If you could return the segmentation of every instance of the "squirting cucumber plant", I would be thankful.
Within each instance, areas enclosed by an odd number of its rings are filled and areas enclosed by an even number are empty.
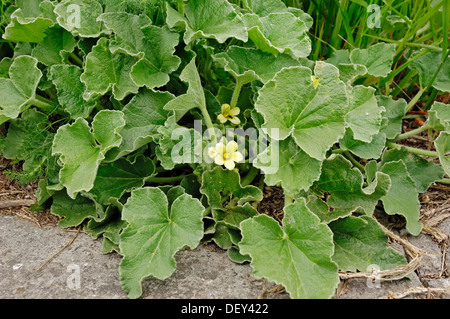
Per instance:
[[[123,256],[119,269],[122,286],[131,299],[142,295],[142,279],[151,276],[165,280],[176,270],[175,252],[210,241],[227,250],[231,260],[240,263],[249,262],[255,275],[283,285],[292,298],[332,298],[339,282],[339,272],[364,272],[375,263],[384,271],[407,263],[405,256],[388,246],[388,238],[373,214],[378,203],[386,214],[403,216],[408,234],[417,235],[421,232],[419,193],[424,193],[433,182],[450,184],[450,109],[447,103],[431,102],[423,126],[404,132],[401,125],[427,91],[450,92],[450,64],[446,44],[439,51],[428,46],[412,47],[402,43],[380,41],[364,48],[338,49],[318,60],[310,31],[315,24],[310,14],[289,1],[273,0],[228,1],[224,0],[132,1],[110,0],[4,0],[1,13],[0,80],[0,151],[3,157],[21,164],[22,172],[9,173],[24,182],[39,180],[35,209],[49,209],[60,218],[60,227],[79,226],[94,238],[103,238],[103,253],[116,252]],[[412,100],[390,96],[393,66],[399,63],[418,81],[418,92]],[[286,199],[282,221],[257,211],[265,185],[282,187]],[[429,130],[433,149],[420,149],[402,145],[403,140]],[[433,13],[449,9],[445,1],[433,1]],[[439,29],[448,35],[448,24]]]

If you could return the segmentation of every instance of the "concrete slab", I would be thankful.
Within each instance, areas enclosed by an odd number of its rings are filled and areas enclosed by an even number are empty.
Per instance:
[[[72,244],[39,270],[42,265],[72,239],[75,233],[51,226],[40,228],[33,223],[15,216],[0,216],[0,298],[102,298],[127,298],[121,287],[118,270],[121,258],[119,254],[101,254],[101,241],[95,240],[81,232]],[[224,251],[212,245],[202,245],[191,251],[182,251],[176,254],[176,259],[178,264],[176,272],[168,279],[163,281],[148,277],[143,283],[143,298],[231,298],[248,299],[258,298],[265,289],[274,288],[263,280],[256,280],[249,265],[241,265],[231,262]],[[268,297],[275,298],[288,298],[286,292]]]
[[[0,216],[0,298],[27,299],[41,298],[48,299],[66,298],[71,299],[123,299],[127,297],[121,286],[118,271],[121,256],[115,253],[105,255],[101,253],[101,241],[93,239],[84,233],[80,233],[74,242],[48,263],[41,266],[72,239],[75,233],[53,226],[45,226],[40,228],[34,223],[16,216]],[[260,297],[263,292],[275,288],[274,284],[255,279],[249,264],[239,265],[230,261],[224,251],[209,243],[191,251],[187,250],[176,253],[177,271],[168,279],[163,281],[152,278],[145,279],[143,283],[143,298],[157,298],[161,299],[174,298],[254,299]],[[379,286],[369,284],[366,280],[356,279],[349,280],[346,287],[338,298],[345,299],[374,299],[387,296],[393,293],[400,293],[415,287],[424,287],[420,274],[436,271],[442,258],[423,265],[417,276],[414,272],[411,278],[392,282],[382,282]],[[426,235],[421,235],[413,242],[418,246],[440,254],[439,247]],[[425,287],[447,288],[450,283],[447,278],[430,278]],[[267,294],[264,298],[290,298],[286,292],[272,294]],[[450,227],[449,223],[443,227]]]

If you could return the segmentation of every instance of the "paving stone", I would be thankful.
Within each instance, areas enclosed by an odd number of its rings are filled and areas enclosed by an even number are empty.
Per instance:
[[[93,239],[84,233],[80,233],[73,243],[40,269],[42,265],[72,239],[76,233],[52,226],[37,227],[34,223],[15,216],[0,216],[0,298],[21,298],[25,299],[42,298],[46,299],[71,298],[123,299],[127,297],[121,286],[118,272],[121,256],[116,253],[101,255],[101,241]],[[180,251],[176,255],[177,269],[171,277],[163,281],[150,277],[143,281],[143,298],[181,298],[250,299],[258,298],[262,292],[272,289],[275,285],[264,280],[255,279],[249,264],[240,265],[230,261],[226,252],[211,244],[200,246],[193,250]],[[410,278],[391,282],[381,282],[379,286],[368,284],[366,280],[353,279],[348,281],[346,292],[338,297],[344,299],[374,299],[388,296],[391,292],[399,293],[411,288],[424,286],[414,272]],[[421,235],[414,239],[414,244],[436,254],[440,254],[439,247],[426,235]],[[419,273],[434,273],[440,268],[440,259],[438,258],[421,266]],[[428,287],[448,287],[449,282],[446,277],[438,280],[431,278]],[[290,298],[286,292],[269,294],[265,298]],[[450,228],[449,224],[443,224],[443,229]]]

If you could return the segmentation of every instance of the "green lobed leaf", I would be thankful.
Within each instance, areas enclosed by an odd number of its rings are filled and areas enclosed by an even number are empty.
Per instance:
[[[88,102],[83,99],[83,95],[85,91],[85,84],[80,80],[83,70],[76,66],[70,65],[57,64],[52,66],[50,69],[48,77],[56,87],[57,91],[58,101],[65,111],[70,114],[71,118],[75,119],[79,117],[85,118],[88,117],[95,105],[95,102]]]
[[[121,214],[112,206],[108,206],[105,212],[105,216],[102,221],[97,221],[94,219],[90,219],[84,226],[82,230],[92,237],[96,239],[101,236],[103,237],[102,246],[102,253],[105,254],[110,253],[114,251],[120,253],[119,246],[120,238],[120,234],[127,225],[126,221],[121,219]]]
[[[88,100],[98,95],[103,95],[112,90],[114,97],[118,100],[122,100],[129,94],[134,94],[138,93],[139,86],[131,79],[130,73],[136,62],[136,58],[120,53],[112,53],[109,49],[109,40],[106,38],[101,38],[93,48],[91,52],[87,55],[83,74],[81,76],[81,80],[87,88],[83,99]]]
[[[375,95],[375,89],[370,87],[360,86],[356,86],[349,90],[349,95],[350,97],[348,110],[345,119],[349,127],[352,131],[354,139],[365,142],[370,143],[374,135],[378,134],[380,130],[382,118],[382,113],[386,110],[378,105]]]
[[[302,65],[299,61],[286,54],[280,54],[275,56],[270,53],[264,52],[258,49],[236,46],[230,46],[227,51],[213,55],[212,58],[226,70],[231,73],[236,80],[243,84],[256,80],[258,80],[265,83],[274,77],[277,72],[286,67],[297,66]]]
[[[256,209],[248,203],[246,203],[242,206],[237,206],[230,209],[222,210],[213,210],[213,216],[216,222],[221,222],[228,228],[238,230],[240,229],[239,226],[241,222],[247,219],[259,215]]]
[[[11,21],[6,27],[3,36],[4,39],[14,42],[24,42],[39,43],[43,41],[46,36],[45,31],[49,26],[53,25],[53,21],[49,19],[41,17],[29,17],[25,16],[21,8],[18,8],[11,16]]]
[[[163,86],[169,81],[169,74],[178,69],[181,62],[180,58],[174,55],[175,49],[179,42],[179,34],[170,31],[167,27],[159,27],[151,25],[151,20],[145,15],[138,16],[123,12],[109,12],[101,15],[98,20],[104,22],[107,27],[114,31],[115,40],[111,42],[110,48],[113,53],[120,52],[124,54],[136,57],[138,60],[133,66],[131,72],[131,77],[136,85],[141,86],[145,86],[150,89]]]
[[[202,176],[202,185],[199,191],[208,198],[208,202],[212,209],[221,209],[223,199],[234,197],[238,199],[237,205],[242,205],[247,202],[254,201],[261,201],[263,196],[262,191],[257,187],[250,185],[242,187],[238,171],[223,169],[220,165],[211,170],[205,171]]]
[[[166,2],[166,11],[167,15],[166,22],[170,28],[176,28],[185,30],[183,38],[185,43],[189,44],[196,39],[201,38],[214,38],[220,43],[224,42],[228,39],[232,37],[245,42],[248,40],[247,33],[244,23],[239,15],[235,11],[232,5],[227,0],[188,0],[184,2],[184,16],[174,9]]]
[[[120,276],[123,287],[130,298],[138,298],[142,293],[141,280],[150,275],[162,280],[172,275],[176,268],[174,256],[176,252],[188,245],[192,250],[198,245],[203,235],[203,224],[202,220],[204,208],[199,201],[186,194],[182,195],[175,199],[170,207],[166,195],[158,188],[145,187],[133,191],[131,196],[123,207],[122,218],[129,223],[120,236],[120,251],[123,256],[120,266]]]
[[[426,88],[429,86],[431,86],[438,90],[445,92],[450,92],[450,59],[447,58],[445,62],[439,71],[438,70],[441,64],[442,58],[442,53],[436,52],[428,52],[418,58],[416,58],[407,66],[412,70],[418,72],[419,76],[419,83],[422,88]],[[437,77],[433,80],[436,72],[438,72]],[[411,59],[416,55],[414,54]]]
[[[52,149],[52,155],[60,156],[60,161],[61,169],[59,174],[60,182],[67,190],[68,195],[73,199],[79,191],[89,191],[93,187],[98,168],[101,162],[105,157],[105,153],[113,147],[120,145],[122,139],[119,133],[125,124],[122,111],[102,110],[94,117],[91,128],[85,119],[79,118],[72,124],[67,124],[59,128],[54,139]]]
[[[100,222],[106,216],[102,206],[93,201],[88,198],[82,196],[78,196],[72,200],[64,191],[59,191],[52,195],[53,201],[50,212],[54,215],[62,218],[58,224],[64,228],[77,226],[84,222],[87,219],[93,219]]]
[[[450,131],[450,106],[447,104],[442,103],[437,101],[435,101],[432,106],[428,112],[429,115],[428,120],[428,125],[431,127],[436,129]]]
[[[418,235],[422,229],[422,225],[419,221],[420,215],[420,203],[418,197],[418,192],[416,188],[414,180],[411,177],[404,162],[401,160],[384,163],[379,170],[388,175],[391,180],[391,186],[386,195],[381,198],[385,212],[390,215],[398,214],[404,216],[406,219],[406,228],[409,233],[413,235]]]
[[[242,239],[239,245],[241,253],[250,255],[252,268],[256,277],[264,277],[284,286],[292,298],[331,298],[339,282],[337,267],[331,258],[334,252],[333,237],[331,230],[318,219],[307,207],[304,199],[300,197],[298,201],[285,207],[285,213],[281,227],[273,218],[266,215],[260,215],[244,221],[240,224],[242,232]]]
[[[24,172],[30,172],[39,171],[50,156],[50,149],[54,134],[46,129],[50,124],[47,115],[34,109],[28,109],[22,113],[21,117],[10,121],[7,135],[5,139],[5,149],[2,155],[8,159],[25,161],[22,165]]]
[[[47,66],[64,63],[69,53],[73,52],[76,46],[76,41],[72,34],[64,29],[57,25],[48,28],[45,32],[46,36],[44,40],[40,43],[35,46],[32,51],[32,56],[38,59],[39,62]]]
[[[323,162],[320,179],[313,185],[319,190],[328,194],[326,202],[333,209],[317,214],[322,221],[329,222],[348,215],[354,212],[358,209],[362,209],[367,215],[371,216],[379,200],[388,193],[391,185],[389,177],[386,173],[377,172],[374,179],[369,181],[369,185],[364,187],[364,177],[360,171],[356,168],[352,168],[351,162],[346,159],[341,155],[332,154],[328,159]]]
[[[122,143],[119,147],[111,149],[106,156],[108,161],[113,161],[136,150],[146,144],[154,140],[158,134],[158,129],[164,125],[168,117],[169,112],[163,109],[165,105],[175,97],[171,93],[144,89],[134,96],[131,100],[123,109],[124,116],[126,124],[120,133],[122,137]]]
[[[111,199],[115,199],[119,200],[125,193],[137,188],[144,186],[146,179],[153,176],[155,172],[155,167],[153,163],[149,158],[140,155],[133,158],[121,158],[114,162],[100,165],[95,179],[93,188],[89,192],[98,203],[105,205],[111,204]]]
[[[244,21],[248,30],[248,36],[260,50],[276,55],[282,53],[290,54],[296,58],[307,57],[311,51],[311,42],[306,33],[308,28],[305,22],[298,18],[293,14],[289,12],[281,12],[279,13],[272,13],[264,17],[259,17],[254,14],[244,14]]]
[[[30,104],[34,98],[37,87],[42,76],[42,73],[37,66],[38,60],[30,56],[24,55],[14,59],[9,69],[9,78],[0,78],[0,116],[13,119],[18,117],[20,113],[30,106]]]
[[[384,270],[391,269],[397,266],[407,264],[405,256],[391,247],[387,247],[388,239],[386,235],[375,219],[368,216],[361,216],[359,217],[350,216],[335,221],[329,224],[329,226],[333,233],[335,249],[332,259],[338,264],[340,271],[344,271],[357,272],[355,271],[367,272],[370,266],[377,265],[379,270]]]
[[[393,61],[395,54],[395,45],[386,43],[378,43],[371,46],[366,49],[354,49],[350,54],[350,59],[353,64],[357,64],[364,65],[367,69],[369,75],[376,77],[385,77],[392,71],[391,69]]]
[[[158,128],[159,137],[157,138],[158,144],[155,152],[163,167],[168,170],[173,169],[176,164],[186,164],[199,163],[201,162],[202,148],[202,134],[194,129],[189,129],[176,123],[175,115],[171,115],[166,122],[165,125]]]
[[[288,10],[285,4],[280,0],[267,1],[263,0],[247,0],[246,3],[245,8],[249,10],[253,13],[261,17],[267,16],[268,14],[276,12],[287,12]]]
[[[385,111],[383,114],[383,122],[380,131],[384,133],[388,139],[395,139],[402,131],[402,119],[406,114],[407,102],[403,99],[394,100],[390,97],[386,96],[381,96],[377,95],[378,105],[384,107]]]
[[[253,164],[256,167],[261,169],[265,174],[265,184],[272,186],[280,184],[285,192],[289,194],[294,194],[302,190],[306,191],[320,177],[322,162],[309,156],[297,146],[293,139],[289,137],[285,140],[281,141],[274,147],[269,147],[260,153]],[[263,163],[268,163],[274,156],[278,157],[278,169],[274,172],[273,167],[268,167]]]
[[[302,150],[306,152],[309,156],[318,160],[323,160],[328,149],[345,134],[345,122],[344,118],[348,101],[344,83],[339,80],[339,74],[337,68],[330,64],[317,62],[315,68],[315,75],[320,83],[316,88],[313,82],[311,69],[304,67],[296,67],[286,68],[277,73],[275,77],[260,89],[254,108],[263,115],[265,121],[262,128],[279,128],[278,137],[269,129],[270,138],[283,140],[291,135]]]
[[[380,165],[389,162],[394,162],[402,160],[406,167],[411,178],[414,182],[416,188],[419,193],[423,193],[427,191],[431,183],[443,178],[444,172],[442,168],[431,161],[429,161],[424,158],[414,154],[409,153],[406,149],[402,148],[398,149],[385,150],[382,157]]]
[[[351,132],[347,131],[343,138],[339,141],[339,145],[342,150],[348,150],[352,153],[361,158],[368,159],[377,159],[381,156],[386,145],[386,135],[384,132],[380,132],[372,136],[372,140],[370,143],[357,140],[352,136]]]
[[[450,133],[445,131],[442,131],[439,135],[439,136],[435,141],[435,147],[438,153],[440,162],[445,172],[449,177],[450,175],[450,154],[449,156],[450,150]]]
[[[174,99],[170,101],[164,106],[164,110],[174,111],[176,115],[176,119],[178,120],[185,114],[190,110],[194,108],[206,108],[206,101],[204,92],[199,74],[196,66],[195,57],[193,57],[189,63],[184,68],[180,75],[180,80],[188,84],[188,89],[186,93],[178,96]]]
[[[102,32],[102,23],[96,20],[98,16],[103,13],[103,9],[100,3],[96,0],[64,0],[56,5],[54,11],[57,16],[57,21],[59,25],[71,33],[75,36],[79,36],[85,38],[94,38],[99,37]]]

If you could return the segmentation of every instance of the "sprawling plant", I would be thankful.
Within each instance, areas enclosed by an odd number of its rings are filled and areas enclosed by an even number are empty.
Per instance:
[[[292,298],[327,298],[332,297],[339,281],[339,271],[366,271],[369,265],[377,264],[382,271],[407,263],[405,257],[387,245],[387,236],[372,214],[380,202],[387,214],[404,216],[408,233],[415,236],[421,232],[419,196],[434,182],[449,183],[444,174],[450,175],[450,107],[436,101],[429,110],[426,124],[412,131],[402,132],[402,121],[417,99],[411,103],[385,95],[374,83],[390,74],[396,51],[396,44],[380,43],[364,49],[338,50],[326,60],[308,60],[313,46],[308,31],[313,25],[312,18],[299,8],[287,7],[282,1],[247,0],[238,5],[222,0],[150,1],[78,0],[18,0],[2,10],[3,37],[0,67],[0,120],[2,132],[0,147],[4,157],[22,163],[24,180],[40,179],[36,206],[50,206],[51,212],[60,217],[61,227],[79,226],[94,238],[103,237],[103,253],[116,251],[123,256],[120,266],[120,280],[130,299],[142,295],[141,283],[145,277],[168,278],[176,270],[175,253],[187,246],[193,249],[202,242],[213,241],[228,252],[230,259],[239,263],[250,262],[255,274],[283,285]],[[429,87],[449,93],[450,62],[446,54],[425,49],[408,54],[408,68],[417,72],[421,94]],[[285,198],[283,219],[257,212],[265,185],[282,187]],[[434,140],[434,151],[403,146],[397,142],[429,129]]]

